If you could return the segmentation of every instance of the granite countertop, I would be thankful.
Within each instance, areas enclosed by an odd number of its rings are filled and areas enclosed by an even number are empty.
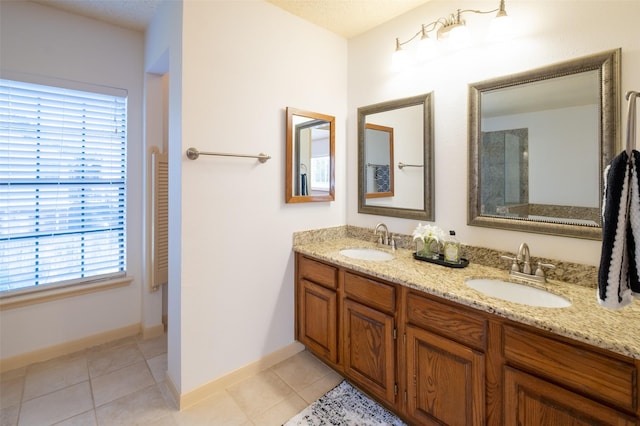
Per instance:
[[[294,251],[398,284],[406,286],[480,310],[548,331],[636,359],[640,359],[640,301],[617,311],[606,309],[598,304],[596,290],[575,284],[550,280],[545,284],[527,284],[532,286],[542,288],[571,300],[572,306],[564,308],[541,308],[510,302],[487,296],[465,285],[465,280],[469,278],[493,278],[519,282],[514,278],[509,276],[508,271],[472,263],[467,268],[451,268],[414,259],[410,249],[397,249],[394,253],[394,259],[386,261],[369,261],[353,259],[339,254],[341,249],[368,247],[391,251],[374,243],[347,237],[340,237],[321,241],[294,244]]]

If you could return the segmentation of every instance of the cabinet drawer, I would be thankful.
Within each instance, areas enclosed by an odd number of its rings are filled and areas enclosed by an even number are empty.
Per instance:
[[[637,402],[634,397],[635,393],[634,387],[637,379],[637,372],[633,363],[620,360],[592,350],[579,343],[571,344],[516,327],[505,325],[503,330],[504,346],[504,355],[507,362],[541,377],[597,399],[611,403],[621,408],[633,411],[637,410]]]
[[[433,331],[464,344],[477,349],[484,350],[486,346],[486,338],[487,322],[486,318],[463,309],[429,299],[413,293],[408,293],[407,298],[407,318],[408,322],[424,329]]]
[[[299,256],[299,270],[298,268],[299,277],[304,278],[323,286],[332,289],[337,289],[337,268],[303,256]]]
[[[391,313],[395,311],[396,298],[395,287],[387,284],[347,272],[345,272],[344,287],[346,296],[352,299],[374,308]]]

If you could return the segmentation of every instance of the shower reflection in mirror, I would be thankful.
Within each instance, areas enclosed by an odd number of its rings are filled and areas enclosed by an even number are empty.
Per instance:
[[[600,113],[599,72],[595,70],[523,84],[513,87],[482,92],[481,146],[479,152],[480,184],[480,214],[488,216],[534,219],[541,217],[559,222],[574,223],[592,223],[595,227],[599,222],[598,124]],[[527,99],[528,105],[517,108],[514,103],[514,90]]]
[[[493,212],[504,215],[515,214],[522,214],[529,206],[529,189],[528,134],[528,128],[483,132],[480,150],[481,175],[480,179],[481,185],[482,213]]]
[[[469,157],[468,180],[469,196],[468,221],[469,225],[599,240],[602,234],[600,204],[604,186],[604,170],[619,150],[619,122],[621,49],[615,49],[469,85]]]

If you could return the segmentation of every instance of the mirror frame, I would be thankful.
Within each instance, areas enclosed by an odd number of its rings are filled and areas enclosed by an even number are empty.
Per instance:
[[[564,62],[519,73],[472,84],[469,85],[469,101],[468,146],[469,154],[468,177],[468,225],[553,235],[596,240],[602,239],[602,227],[597,226],[544,222],[525,218],[517,219],[481,215],[479,142],[481,138],[481,96],[483,92],[590,71],[600,71],[600,131],[599,194],[603,193],[604,180],[603,175],[604,170],[620,149],[619,133],[620,123],[620,65],[621,49],[615,49]]]
[[[415,96],[380,103],[358,108],[358,213],[431,221],[435,221],[434,164],[434,147],[432,111],[432,92]],[[365,136],[366,116],[368,115],[418,105],[423,105],[423,198],[424,202],[423,209],[411,209],[396,207],[366,205],[366,189]],[[399,142],[395,140],[394,144]]]
[[[323,114],[290,107],[286,107],[286,131],[285,196],[285,203],[291,203],[335,201],[335,117]],[[299,196],[293,195],[293,182],[295,173],[293,167],[294,144],[295,144],[294,136],[297,132],[293,123],[293,115],[306,117],[317,120],[327,121],[330,126],[329,151],[330,159],[329,193],[326,195],[317,195]]]

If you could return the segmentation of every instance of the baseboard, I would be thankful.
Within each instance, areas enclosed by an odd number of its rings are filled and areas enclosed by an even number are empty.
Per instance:
[[[165,331],[165,327],[164,324],[160,324],[155,326],[146,328],[142,327],[142,339],[145,340],[154,338],[159,337],[163,335]]]
[[[169,395],[172,399],[173,405],[175,407],[180,407],[179,400],[180,402],[180,395],[178,390],[170,375],[169,376],[168,371],[165,374],[165,379],[169,393]]]
[[[176,388],[174,383],[168,378],[169,387],[181,411],[203,400],[217,392],[225,389],[232,385],[252,376],[279,363],[303,350],[304,346],[300,343],[296,341],[259,359],[224,376],[184,394],[180,395]]]
[[[125,327],[94,335],[56,345],[8,358],[0,360],[0,372],[8,371],[35,363],[45,361],[60,356],[69,354],[95,346],[116,340],[140,334],[141,324],[133,324]]]

